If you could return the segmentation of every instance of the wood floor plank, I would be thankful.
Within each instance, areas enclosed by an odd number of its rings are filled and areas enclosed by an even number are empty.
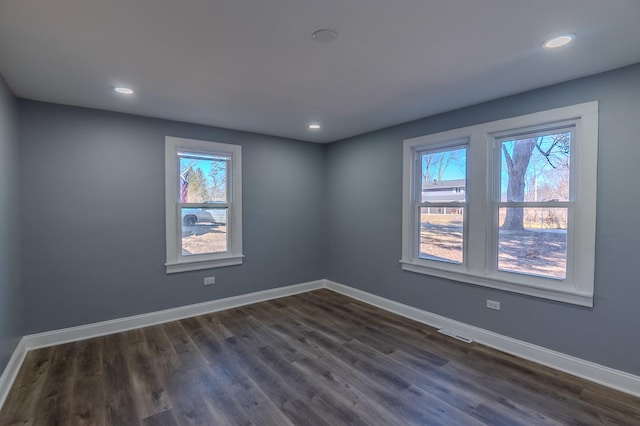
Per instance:
[[[433,424],[450,425],[454,424],[458,425],[477,426],[485,424],[477,419],[432,395],[433,394],[413,385],[403,391],[403,394],[416,405],[424,408],[424,419],[425,423]]]
[[[260,425],[276,425],[280,426],[294,425],[290,420],[257,385],[253,380],[248,379],[232,386],[231,392],[237,404],[244,413],[251,424]]]
[[[187,369],[172,345],[168,337],[164,331],[164,325],[159,325],[146,328],[142,330],[144,335],[154,368],[156,374],[161,383],[166,386],[168,381],[172,375],[180,374]]]
[[[176,419],[174,415],[172,410],[168,410],[163,412],[162,412],[149,417],[143,419],[141,424],[144,426],[180,426]]]
[[[168,356],[170,357],[177,354],[164,330],[166,325],[162,324],[144,328],[142,331],[149,350],[153,356]]]
[[[171,403],[166,393],[165,388],[157,372],[154,362],[157,358],[153,358],[145,340],[137,343],[129,343],[123,349],[130,374],[137,407],[138,414],[143,418],[150,417],[154,415],[172,409]]]
[[[123,337],[121,333],[104,337],[103,360],[104,390],[105,396],[105,423],[110,425],[123,424],[137,424],[140,418],[136,410],[136,405],[130,373],[123,350],[122,351]]]
[[[201,390],[203,399],[216,419],[218,424],[249,424],[249,420],[245,413],[236,402],[225,379],[219,377],[209,368],[202,367],[191,372],[193,379],[192,385],[196,386]]]
[[[221,321],[222,315],[219,313],[212,314],[204,315],[197,317],[198,321],[205,323],[210,330],[217,336],[221,339],[226,339],[235,335],[223,325]]]
[[[432,364],[423,362],[418,355],[407,353],[401,350],[398,350],[388,356],[406,366],[410,370],[415,371],[415,374],[420,376],[420,382],[417,386],[442,400],[466,413],[473,413],[476,408],[481,405],[486,403],[490,404],[490,400],[485,392],[479,392],[467,383],[452,376],[441,370],[434,370]]]
[[[229,349],[245,367],[246,374],[259,384],[261,389],[277,407],[281,407],[292,397],[280,383],[279,378],[269,369],[264,364],[253,352],[253,348],[249,348],[245,347],[243,342],[236,336],[225,339]]]
[[[372,338],[380,338],[379,346],[391,341],[394,347],[403,347],[409,344],[413,344],[414,348],[424,349],[426,341],[432,341],[439,344],[428,347],[436,354],[448,359],[457,359],[467,357],[470,349],[467,345],[437,333],[432,333],[422,326],[418,331],[408,328],[392,328],[379,320],[375,315],[362,313],[355,315],[336,309],[331,305],[311,295],[305,295],[311,301],[306,307],[309,312],[305,318],[310,323],[309,315],[330,321],[332,326],[343,331],[342,333],[353,337],[357,333],[370,334]],[[416,322],[404,319],[410,325]]]
[[[337,370],[341,376],[348,377],[350,382],[358,388],[363,389],[371,403],[386,406],[400,424],[424,424],[423,413],[399,393],[408,388],[410,384],[384,369],[372,364],[370,360],[360,359],[357,355],[338,343],[332,341],[319,333],[313,331],[305,333],[305,338],[317,345],[317,349],[328,352],[332,360],[333,369]]]
[[[52,356],[52,360],[47,372],[45,381],[42,388],[40,398],[38,402],[38,409],[33,420],[33,425],[65,424],[70,421],[71,400],[68,395],[72,395],[73,390],[75,370],[77,359],[78,345],[74,343],[69,343],[55,347]]]
[[[338,395],[350,404],[350,409],[358,417],[353,419],[351,423],[357,423],[361,420],[368,424],[375,424],[383,421],[387,424],[391,424],[399,420],[389,413],[378,403],[371,404],[372,400],[366,393],[359,390],[355,383],[360,383],[362,388],[368,388],[368,385],[363,385],[357,380],[344,381],[340,379],[349,375],[353,380],[353,375],[344,370],[340,371],[335,358],[318,346],[311,345],[300,332],[310,331],[298,327],[299,323],[285,316],[281,315],[276,318],[270,318],[277,322],[272,322],[270,326],[263,331],[268,334],[271,345],[278,353],[286,352],[292,345],[303,357],[294,363],[301,366],[308,372],[316,376],[315,381],[320,391],[324,394]],[[312,403],[317,406],[327,401],[313,401]],[[281,345],[286,345],[284,349]]]
[[[39,402],[43,387],[45,383],[47,373],[50,366],[55,348],[50,347],[29,352],[17,376],[11,391],[8,396],[3,407],[0,411],[0,425],[9,424],[16,424],[32,422],[39,408]]]
[[[208,364],[204,356],[181,325],[179,321],[172,322],[163,324],[163,329],[168,338],[171,345],[178,356],[185,369],[198,368]]]
[[[27,425],[310,425],[631,425],[640,424],[640,399],[474,343],[467,344],[438,333],[430,327],[325,289],[102,337],[29,352],[0,413],[0,426]]]
[[[384,400],[376,395],[372,397],[370,393],[370,384],[360,376],[353,370],[349,371],[343,366],[333,360],[324,357],[317,359],[307,358],[298,362],[312,372],[320,379],[325,381],[325,385],[334,392],[341,395],[353,402],[352,410],[367,424],[392,424],[396,423],[401,419],[387,408]]]
[[[73,394],[71,399],[70,420],[71,424],[84,425],[94,425],[98,426],[105,425],[105,396],[103,362],[104,338],[97,338],[78,342],[78,347],[76,367],[76,374],[74,378],[73,389]]]
[[[323,383],[314,375],[305,369],[299,367],[299,364],[290,363],[275,350],[270,347],[266,346],[259,349],[261,355],[266,364],[287,383],[296,383],[295,391],[297,391],[298,399],[306,404],[315,411],[324,415],[323,419],[327,421],[331,424],[347,424],[356,423],[357,415],[348,408],[354,404],[349,398],[346,398],[341,395],[328,392]],[[325,410],[327,403],[333,408],[329,411]]]
[[[237,355],[245,360],[245,365],[249,366],[248,375],[257,378],[256,382],[263,392],[294,422],[297,417],[297,413],[291,410],[296,406],[310,419],[321,419],[320,415],[309,405],[309,401],[317,393],[303,376],[293,374],[295,378],[291,381],[283,380],[281,374],[285,371],[278,368],[285,361],[274,358],[274,352],[268,351],[266,345],[256,349],[252,343],[241,337],[239,332],[234,338],[226,339]],[[225,321],[231,331],[238,326]]]
[[[545,386],[521,377],[513,377],[508,379],[510,392],[513,398],[533,402],[538,401],[540,405],[540,411],[561,420],[566,424],[583,424],[594,425],[610,423],[617,424],[627,424],[640,423],[640,419],[634,420],[623,412],[611,410],[607,407],[597,406],[582,400],[569,393],[562,393],[555,391],[553,387]]]
[[[201,353],[208,362],[208,368],[214,372],[225,385],[231,385],[239,381],[244,380],[244,376],[235,366],[234,362],[225,362],[226,356],[223,346],[223,340],[213,332],[211,330],[208,325],[194,318],[181,321],[182,326],[189,334],[192,340]]]
[[[640,406],[637,402],[637,399],[633,399],[627,395],[621,395],[617,392],[613,391],[607,391],[604,393],[588,388],[586,388],[581,392],[580,399],[594,405],[597,405],[602,407],[613,408],[623,414],[635,419],[640,425]]]
[[[216,416],[214,411],[212,411],[206,401],[203,390],[198,381],[199,373],[199,369],[203,369],[207,367],[198,367],[182,370],[180,374],[169,375],[167,383],[169,396],[173,407],[172,412],[180,425],[196,425],[201,426],[219,424],[224,424],[224,417]]]

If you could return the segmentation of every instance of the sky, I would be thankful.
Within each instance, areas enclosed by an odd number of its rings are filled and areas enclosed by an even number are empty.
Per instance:
[[[426,170],[426,161],[429,156],[433,157],[431,164],[431,176],[437,176],[438,170],[438,162],[443,155],[448,156],[453,156],[453,157],[446,168],[442,177],[442,180],[451,180],[466,179],[466,148],[459,149],[455,149],[450,151],[439,152],[431,154],[422,155],[422,174],[424,177]]]

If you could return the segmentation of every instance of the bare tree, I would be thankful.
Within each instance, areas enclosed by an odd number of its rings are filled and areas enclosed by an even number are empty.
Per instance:
[[[435,157],[436,156],[432,154],[430,155],[424,155],[422,156],[423,166],[423,182],[426,182],[431,181],[432,165],[434,161]]]
[[[216,160],[212,162],[209,174],[212,184],[210,190],[210,199],[214,201],[226,201],[228,162],[223,160]]]
[[[502,143],[502,149],[508,173],[507,200],[510,201],[520,202],[524,201],[525,191],[525,180],[526,174],[533,151],[537,143],[536,138],[521,140],[513,144],[513,152],[509,153],[506,144]],[[524,220],[523,209],[517,208],[507,208],[503,229],[516,230],[524,230]]]
[[[534,150],[538,152],[541,158],[546,162],[546,166],[556,170],[559,166],[569,169],[569,156],[570,142],[568,133],[561,133],[557,134],[518,140],[512,144],[511,153],[506,143],[502,143],[502,150],[508,175],[507,194],[507,201],[520,202],[525,201],[525,187],[526,177]],[[524,208],[507,208],[503,229],[524,230]],[[535,174],[539,174],[545,169],[545,165],[536,166]],[[567,184],[565,188],[569,189]]]
[[[207,182],[203,170],[199,167],[195,167],[190,174],[189,178],[188,191],[188,198],[189,202],[194,202],[199,203],[207,201],[208,197]]]
[[[460,151],[456,150],[457,151],[449,151],[425,155],[423,157],[423,181],[427,182],[436,180],[441,181],[447,169],[453,160],[457,159]]]

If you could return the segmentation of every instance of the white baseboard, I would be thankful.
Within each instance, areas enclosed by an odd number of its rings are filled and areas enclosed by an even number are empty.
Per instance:
[[[68,328],[24,336],[24,340],[27,350],[35,349],[97,337],[168,322],[233,308],[255,303],[284,297],[323,288],[324,280],[310,282],[256,292],[195,304],[133,316]]]
[[[29,350],[87,339],[149,326],[283,297],[324,288],[331,290],[436,328],[441,328],[472,339],[477,342],[502,351],[600,384],[635,396],[640,397],[640,377],[564,354],[476,327],[403,304],[328,280],[320,280],[267,290],[196,304],[139,315],[25,336],[21,339],[0,379],[0,408],[1,408]]]
[[[19,342],[10,359],[4,371],[0,377],[0,409],[1,409],[8,395],[12,385],[16,378],[28,351],[24,342],[24,337]]]
[[[383,309],[420,322],[438,329],[443,328],[487,346],[567,373],[635,396],[640,397],[640,376],[634,375],[532,344],[425,311],[325,279],[325,287],[334,291]]]
[[[195,304],[133,316],[68,328],[24,336],[20,341],[3,373],[0,377],[0,410],[4,402],[22,364],[27,354],[30,350],[83,340],[182,319],[274,299],[319,289],[324,287],[324,280],[310,282],[256,292]]]

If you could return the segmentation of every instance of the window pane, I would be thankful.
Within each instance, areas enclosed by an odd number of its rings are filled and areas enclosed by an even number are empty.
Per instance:
[[[556,132],[534,137],[503,141],[501,145],[501,202],[512,201],[518,202],[527,201],[569,201],[569,173],[571,132]]]
[[[180,197],[179,199],[181,203],[227,202],[227,182],[229,158],[221,156],[220,157],[206,156],[188,153],[179,153],[180,167]]]
[[[566,278],[567,246],[567,224],[568,208],[499,208],[499,217],[498,270],[563,279]],[[508,225],[520,222],[524,225],[520,228]]]
[[[420,210],[420,236],[419,257],[436,260],[440,260],[461,263],[463,262],[463,209],[456,207],[422,207]]]
[[[438,202],[465,201],[466,177],[466,148],[456,148],[448,151],[430,152],[424,153],[420,155],[421,161],[421,202]]]
[[[182,208],[181,224],[182,234],[182,256],[201,254],[209,254],[227,251],[227,209],[203,208]]]

